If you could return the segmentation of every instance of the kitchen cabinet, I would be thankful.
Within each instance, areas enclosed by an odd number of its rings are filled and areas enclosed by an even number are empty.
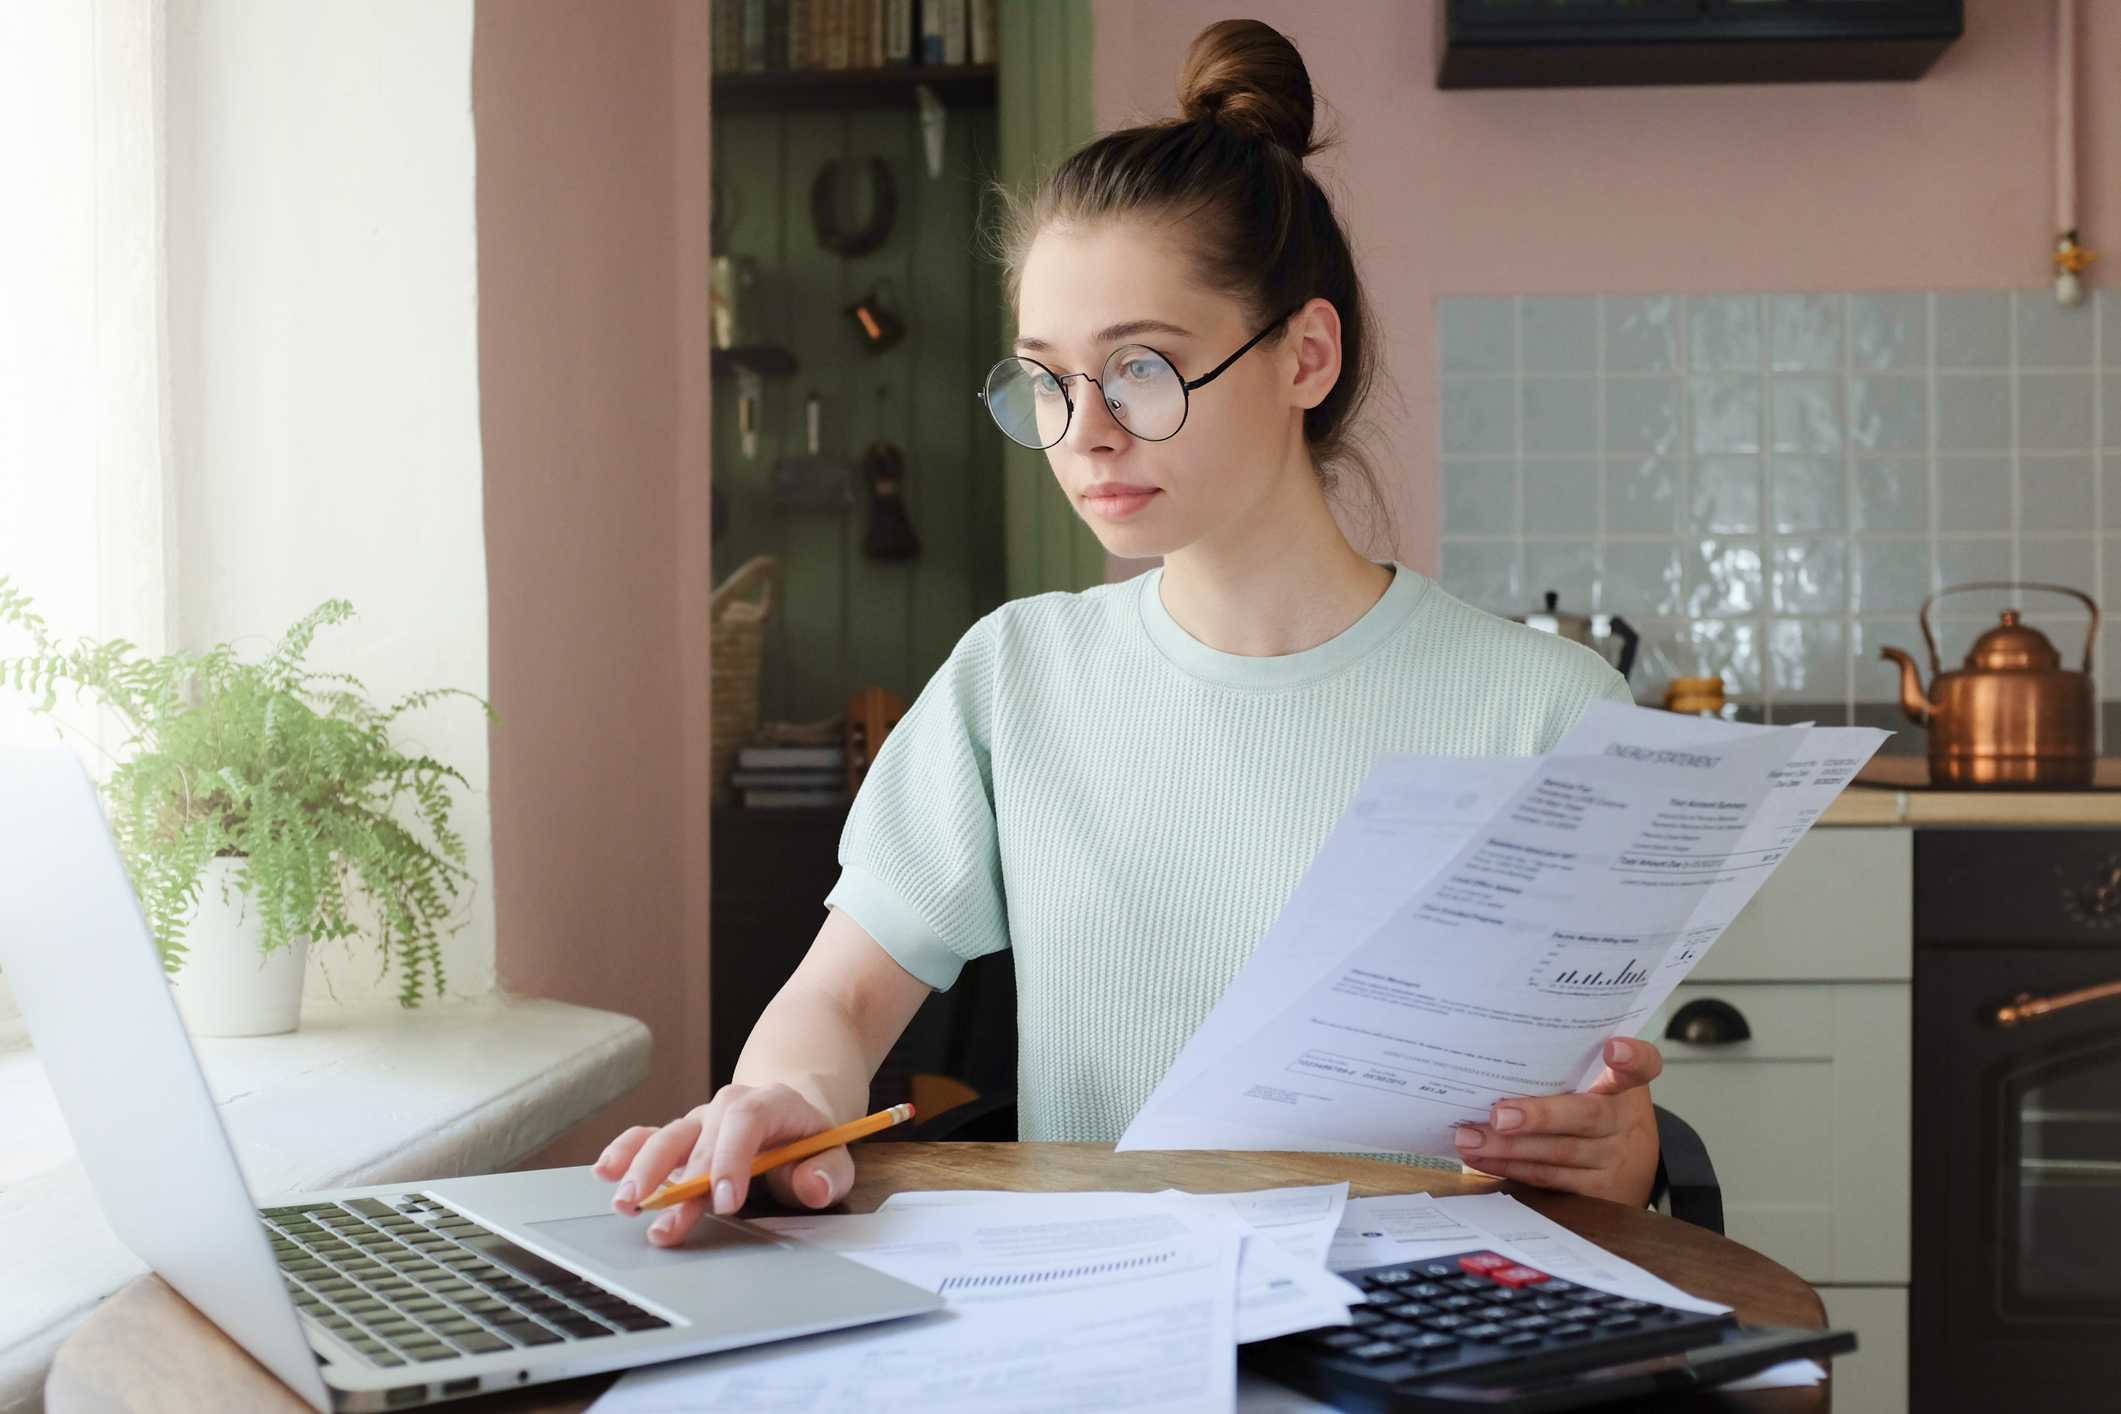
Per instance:
[[[1860,1352],[1835,1363],[1835,1407],[1839,1414],[1902,1414],[1905,1409],[1912,1089],[1913,831],[1899,825],[1816,828],[1806,836],[1642,1033],[1661,1045],[1667,1069],[1653,1087],[1658,1102],[1684,1117],[1702,1135],[1722,1183],[1728,1235],[1788,1266],[1819,1288],[1833,1322],[1858,1331]],[[1750,1039],[1717,1045],[1693,1045],[1663,1036],[1672,1013],[1702,997],[1723,1001],[1745,1018]]]
[[[1705,1141],[1722,1182],[1727,1233],[1814,1282],[1906,1283],[1908,1276],[1911,1013],[1908,987],[1897,983],[1753,984],[1689,984],[1676,990],[1651,1034],[1662,1038],[1662,1017],[1697,998],[1712,997],[1734,1006],[1749,1022],[1751,1039],[1714,1046],[1660,1038],[1667,1069],[1653,1088],[1659,1103],[1686,1118]]]
[[[1962,0],[1694,0],[1436,0],[1440,89],[1731,83],[1909,80],[1920,77],[1963,31]]]
[[[1693,982],[1780,981],[1910,981],[1912,974],[1912,830],[1896,827],[1814,829],[1804,837],[1694,971]]]
[[[1858,1331],[1860,1344],[1858,1354],[1833,1362],[1833,1408],[1837,1414],[1895,1414],[1906,1409],[1908,1377],[1907,1353],[1908,1295],[1905,1286],[1819,1288],[1830,1326]]]

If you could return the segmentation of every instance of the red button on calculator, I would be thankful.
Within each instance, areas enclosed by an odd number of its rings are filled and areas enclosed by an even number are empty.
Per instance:
[[[1486,1276],[1502,1269],[1515,1267],[1516,1263],[1509,1259],[1493,1253],[1480,1253],[1458,1259],[1460,1267],[1469,1272]]]
[[[1514,1288],[1544,1282],[1550,1279],[1548,1274],[1525,1266],[1511,1265],[1504,1268],[1488,1272],[1489,1277],[1498,1284]]]

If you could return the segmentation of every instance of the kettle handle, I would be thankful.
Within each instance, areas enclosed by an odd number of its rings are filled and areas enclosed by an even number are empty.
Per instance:
[[[1942,670],[1937,646],[1928,618],[1929,609],[1935,601],[1952,593],[1980,590],[2015,590],[2026,589],[2060,594],[2075,597],[2084,603],[2090,611],[2091,621],[2085,645],[2082,671],[2089,674],[2093,665],[2093,650],[2101,620],[2099,605],[2088,594],[2073,588],[2050,584],[2026,582],[1978,582],[1949,587],[1929,595],[1920,606],[1918,618],[1928,652],[1933,680]]]
[[[1640,636],[1620,615],[1611,615],[1609,619],[1609,627],[1612,634],[1623,641],[1616,669],[1624,679],[1629,677],[1636,658]]]

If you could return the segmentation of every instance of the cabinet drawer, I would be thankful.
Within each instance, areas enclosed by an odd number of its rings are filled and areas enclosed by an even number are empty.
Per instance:
[[[1836,828],[1814,829],[1803,838],[1694,970],[1697,981],[1906,980],[1912,976],[1912,832],[1903,828]]]
[[[1910,1104],[1910,987],[1900,983],[1777,984],[1756,983],[1691,983],[1676,990],[1642,1034],[1660,1045],[1667,1067],[1651,1090],[1657,1102],[1686,1120],[1704,1139],[1723,1191],[1728,1234],[1815,1282],[1903,1282],[1907,1280]],[[1663,1039],[1668,1017],[1689,1002],[1703,997],[1721,1000],[1741,1013],[1752,1038],[1727,1045],[1701,1046]]]

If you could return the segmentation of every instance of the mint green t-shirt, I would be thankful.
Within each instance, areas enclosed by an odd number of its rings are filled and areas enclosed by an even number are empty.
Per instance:
[[[1024,1140],[1115,1141],[1258,944],[1379,754],[1524,755],[1549,750],[1593,699],[1631,700],[1624,682],[1593,650],[1474,609],[1401,565],[1385,595],[1356,623],[1331,641],[1296,655],[1262,658],[1224,654],[1191,638],[1162,607],[1159,570],[1078,594],[1047,594],[1006,604],[970,629],[881,750],[857,798],[839,848],[843,873],[830,898],[919,980],[946,990],[969,959],[1013,947],[1019,1010],[1019,1127]]]

